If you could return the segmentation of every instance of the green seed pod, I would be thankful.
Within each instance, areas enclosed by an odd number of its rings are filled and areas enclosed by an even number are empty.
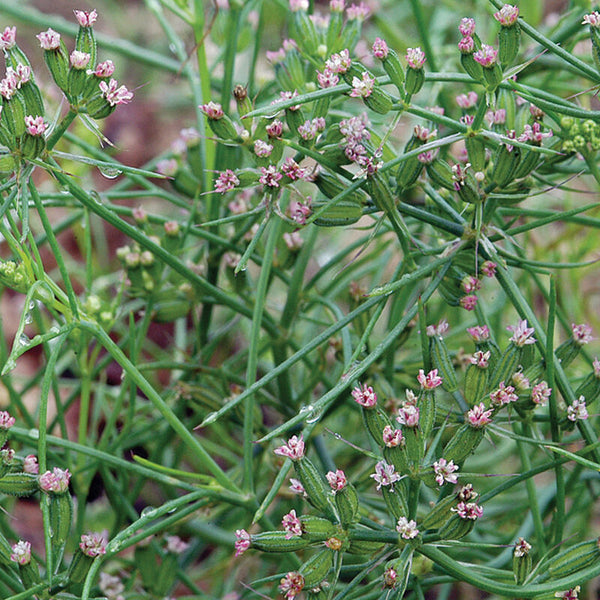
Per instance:
[[[70,67],[67,77],[68,96],[72,105],[77,105],[83,98],[83,92],[88,86],[90,81],[93,81],[94,76],[87,74],[85,69],[77,69],[72,66]],[[96,92],[95,88],[92,92]]]
[[[69,491],[62,493],[50,493],[47,497],[48,501],[50,526],[53,533],[52,542],[52,548],[56,564],[60,564],[64,551],[66,543],[69,538],[69,533],[71,526],[73,507],[72,499]]]
[[[471,519],[464,519],[455,514],[439,529],[439,535],[442,540],[448,540],[459,539],[467,535],[472,531],[475,521]]]
[[[68,93],[67,78],[70,64],[69,63],[69,53],[63,41],[61,39],[60,45],[57,49],[44,51],[44,59],[49,70],[56,84],[62,91]]]
[[[84,581],[95,558],[85,554],[78,548],[71,562],[68,574],[68,578],[71,583],[81,583]]]
[[[444,450],[443,455],[448,462],[452,460],[456,464],[462,463],[476,448],[482,440],[484,435],[484,429],[473,427],[467,424],[463,424],[449,441]]]
[[[327,96],[319,99],[314,102],[313,111],[312,116],[313,118],[326,117],[329,111],[331,101],[331,97]]]
[[[321,542],[326,540],[333,536],[337,532],[335,525],[327,519],[312,515],[304,515],[300,517],[302,532],[302,537],[311,542]]]
[[[91,117],[96,120],[105,118],[112,114],[116,108],[116,105],[112,105],[99,93],[98,93],[86,102],[85,109],[90,116]]]
[[[567,367],[577,356],[581,350],[581,345],[576,343],[572,337],[570,339],[561,344],[556,350],[555,353],[560,362],[563,369]]]
[[[315,212],[324,206],[328,207],[322,214],[313,221],[315,225],[322,227],[335,227],[352,225],[358,221],[363,215],[363,208],[361,198],[357,195],[352,195],[337,201],[333,204],[328,201],[322,201],[318,200],[313,203],[313,209]]]
[[[312,56],[315,52],[320,43],[319,36],[313,22],[305,10],[300,10],[293,13],[291,28],[292,36],[297,42],[301,50],[307,54]]]
[[[596,538],[575,545],[563,551],[551,558],[543,565],[544,569],[539,581],[564,577],[571,575],[599,561],[600,559],[600,540]]]
[[[15,137],[19,138],[25,133],[26,127],[25,123],[26,109],[24,98],[20,90],[17,90],[10,100],[2,99],[2,105],[3,109],[1,114],[2,122],[6,125],[7,129],[10,133],[11,138]]]
[[[228,115],[225,115],[218,119],[208,119],[209,126],[215,135],[221,139],[230,140],[234,140],[239,138],[239,136],[233,122]]]
[[[38,564],[32,556],[30,560],[27,564],[23,565],[19,564],[19,576],[24,587],[27,589],[35,586],[42,582],[42,579],[39,570]]]
[[[42,135],[31,136],[28,132],[25,132],[21,140],[21,152],[24,158],[29,159],[37,158],[44,150],[46,145],[44,136]]]
[[[424,390],[421,395],[418,402],[419,412],[419,427],[422,437],[425,439],[429,438],[435,423],[436,408],[435,397],[435,392],[432,390]]]
[[[167,597],[169,591],[172,587],[175,581],[177,574],[177,568],[178,556],[172,553],[167,553],[157,570],[151,589],[152,593],[161,598]]]
[[[379,551],[383,546],[383,544],[379,542],[366,541],[360,540],[351,540],[347,551],[351,554],[363,554],[370,555],[375,553]]]
[[[505,68],[511,65],[518,55],[520,42],[520,27],[517,21],[513,25],[501,27],[499,34],[499,46],[498,57],[501,64]]]
[[[490,388],[496,388],[500,382],[504,382],[509,383],[513,374],[516,372],[522,357],[523,352],[523,348],[518,346],[511,342],[495,367],[490,376]]]
[[[586,406],[590,406],[591,403],[597,400],[600,395],[600,379],[593,373],[588,375],[584,381],[580,385],[575,392],[575,397],[584,396],[586,400]]]
[[[86,53],[90,55],[90,68],[93,68],[96,63],[97,47],[93,29],[93,26],[80,26],[77,34],[75,48],[77,51]]]
[[[520,162],[516,170],[514,175],[515,179],[523,178],[527,176],[537,167],[540,162],[540,153],[534,150],[524,150],[522,153]]]
[[[298,132],[298,128],[304,124],[306,120],[302,111],[300,108],[293,110],[289,109],[285,109],[285,116],[286,122],[290,130],[294,132]]]
[[[314,465],[306,456],[294,461],[294,467],[299,479],[303,486],[309,501],[328,518],[336,520],[337,516],[330,500],[323,478]]]
[[[522,585],[524,583],[531,572],[532,568],[532,558],[529,551],[530,551],[531,547],[524,539],[521,538],[517,544],[513,553],[512,568],[515,581],[518,585]]]
[[[475,81],[480,82],[483,80],[483,69],[481,65],[475,61],[472,54],[461,54],[461,58],[460,56],[461,63],[466,73],[472,77]]]
[[[483,70],[484,81],[485,81],[487,91],[491,93],[495,92],[502,80],[502,70],[499,64],[495,63],[492,67],[484,67]]]
[[[364,421],[367,430],[375,442],[378,446],[383,446],[382,432],[386,426],[391,426],[391,422],[388,416],[383,409],[378,406],[375,406],[371,408],[361,407]]]
[[[519,164],[521,156],[521,151],[519,147],[514,146],[510,152],[504,143],[496,153],[491,175],[492,180],[499,188],[503,188],[515,179],[515,174]]]
[[[20,92],[21,90],[25,104],[25,110],[27,115],[38,116],[44,116],[44,106],[40,91],[32,76],[28,82],[22,84]]]
[[[404,515],[408,514],[408,507],[400,486],[396,485],[392,490],[389,486],[381,486],[382,495],[390,513],[397,519]]]
[[[340,519],[341,525],[346,528],[355,523],[359,517],[359,499],[355,488],[350,482],[345,487],[335,493],[335,502]]]
[[[479,137],[473,135],[465,137],[465,144],[471,165],[475,172],[484,171],[485,167],[486,157],[485,145],[482,139]]]
[[[337,52],[344,48],[340,44],[340,35],[343,29],[344,20],[343,11],[331,11],[326,38],[327,49],[329,54]]]
[[[379,114],[387,114],[391,109],[393,104],[390,95],[386,92],[377,84],[375,84],[371,93],[368,97],[363,98],[364,102],[370,109]]]
[[[419,428],[415,427],[403,427],[403,430],[405,442],[406,453],[410,465],[417,467],[420,463],[423,457],[424,447],[424,439]]]
[[[482,368],[472,364],[467,369],[465,378],[464,395],[467,402],[471,405],[476,404],[480,399],[484,397],[485,393],[488,388],[488,368]]]
[[[318,586],[326,577],[333,564],[334,551],[327,549],[322,550],[313,556],[305,563],[300,567],[299,571],[304,578],[304,587],[308,589]]]
[[[457,383],[455,368],[450,357],[447,347],[443,339],[439,336],[433,336],[429,338],[429,343],[432,362],[434,367],[437,368],[442,378],[442,387],[447,391],[451,393],[458,389],[458,381]]]
[[[409,461],[406,449],[405,442],[401,446],[391,447],[383,447],[383,455],[385,460],[388,464],[392,464],[397,472],[403,474],[408,474],[409,470]]]
[[[408,96],[412,96],[418,93],[422,88],[425,81],[425,76],[424,69],[421,68],[419,69],[408,68],[406,73],[405,86],[406,93]]]
[[[398,56],[393,49],[388,49],[387,57],[383,61],[383,67],[390,80],[396,87],[402,96],[404,93],[404,88],[405,74]]]
[[[454,191],[455,187],[454,186],[455,182],[453,177],[453,173],[452,169],[448,163],[441,159],[436,159],[431,163],[426,165],[426,170],[429,177],[434,185],[440,187],[444,188],[450,191]]]
[[[457,500],[455,495],[451,495],[445,497],[435,505],[420,523],[423,530],[432,529],[436,529],[443,526],[449,519],[455,516],[453,511],[450,509],[456,508]]]
[[[294,536],[288,539],[286,537],[287,532],[283,531],[269,531],[251,535],[251,547],[259,550],[263,552],[273,553],[282,552],[294,552],[305,548],[309,545],[310,541],[304,537],[298,536]]]
[[[497,97],[496,108],[505,110],[506,117],[505,124],[506,129],[511,130],[516,129],[515,122],[515,116],[517,111],[514,91],[503,88],[500,88],[497,92]]]
[[[27,473],[8,473],[0,479],[0,493],[8,495],[19,496],[28,496],[34,493],[38,490],[38,479],[36,475]]]

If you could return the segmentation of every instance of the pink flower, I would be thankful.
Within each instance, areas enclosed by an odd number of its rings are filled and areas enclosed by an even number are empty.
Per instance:
[[[506,120],[506,109],[499,109],[495,111],[491,110],[486,113],[485,117],[488,122],[490,126],[495,125],[501,125],[505,124]]]
[[[305,11],[307,11],[309,7],[309,1],[307,0],[290,0],[289,3],[289,7],[292,12]]]
[[[294,478],[290,478],[290,484],[289,488],[292,493],[299,495],[306,496],[306,493],[304,488],[301,482],[298,480]]]
[[[39,474],[39,467],[36,456],[30,454],[25,457],[23,464],[23,471],[27,473],[34,474]]]
[[[94,533],[89,533],[81,536],[79,547],[85,556],[94,558],[101,555],[105,555],[106,551],[107,540],[104,534]]]
[[[417,155],[417,159],[422,163],[426,165],[432,164],[437,157],[440,149],[436,149],[423,152]]]
[[[242,555],[250,547],[251,539],[250,535],[245,529],[240,529],[235,531],[236,540],[234,545],[235,551],[235,557]]]
[[[166,536],[166,551],[170,553],[178,555],[182,554],[189,548],[190,544],[184,541],[177,535]]]
[[[266,127],[266,132],[270,138],[278,138],[282,136],[283,130],[283,123],[278,119],[276,119]]]
[[[12,546],[12,552],[10,556],[11,561],[15,562],[22,566],[29,564],[31,560],[31,546],[30,542],[19,540],[16,544]]]
[[[508,326],[506,329],[514,334],[510,339],[512,343],[519,347],[536,343],[536,338],[531,337],[535,332],[534,328],[529,328],[528,325],[527,320],[520,320],[516,326]]]
[[[99,85],[102,95],[111,106],[129,103],[132,99],[134,94],[123,85],[119,86],[117,80],[111,78],[108,84],[104,81],[100,81]]]
[[[21,88],[23,84],[29,82],[31,75],[31,67],[28,65],[18,64],[16,70],[14,71],[14,75],[17,81],[17,88]],[[11,66],[7,69],[7,74],[9,73],[9,69],[12,71]]]
[[[475,326],[467,329],[467,331],[472,338],[475,343],[479,343],[483,341],[486,341],[490,339],[490,334],[489,329],[487,325],[481,326]]]
[[[465,293],[469,294],[480,289],[481,288],[481,284],[480,280],[476,277],[467,275],[462,279],[461,283],[461,287]]]
[[[339,78],[337,74],[326,67],[322,72],[317,71],[317,79],[319,87],[324,89],[336,86],[339,82]]]
[[[335,12],[340,13],[344,11],[345,7],[345,0],[330,0],[329,6],[331,12]]]
[[[16,43],[16,27],[14,26],[12,27],[6,27],[3,32],[0,36],[0,50],[7,51],[14,47]]]
[[[7,70],[6,76],[0,82],[0,93],[6,100],[10,100],[18,88],[19,82],[16,75],[16,72]]]
[[[418,374],[417,379],[423,390],[429,390],[434,389],[442,384],[442,378],[438,374],[438,370],[434,369],[425,375],[424,370],[420,369]]]
[[[42,491],[56,493],[56,494],[67,493],[71,475],[67,469],[63,470],[56,467],[51,471],[47,471],[39,477],[39,485]]]
[[[386,447],[391,448],[403,445],[405,441],[401,429],[393,429],[390,425],[386,425],[383,430],[382,435],[383,441]]]
[[[419,422],[420,413],[419,409],[416,405],[406,402],[402,407],[398,409],[398,415],[396,419],[399,423],[408,427],[414,427],[418,426]]]
[[[565,591],[557,592],[553,595],[557,598],[561,598],[564,600],[577,600],[579,597],[579,593],[581,589],[579,585],[575,586],[575,587]]]
[[[425,54],[419,46],[415,48],[408,48],[405,57],[408,64],[409,68],[413,69],[418,70],[422,68],[426,60]]]
[[[416,521],[412,520],[409,521],[406,517],[403,516],[398,519],[396,527],[396,531],[401,534],[402,539],[412,539],[416,537],[419,533],[417,526]]]
[[[97,12],[95,9],[90,12],[78,10],[73,11],[75,15],[76,19],[81,27],[90,27],[94,24],[97,19]]]
[[[345,474],[343,470],[338,469],[335,471],[330,471],[326,474],[326,478],[333,492],[335,493],[342,490],[347,484],[347,479]]]
[[[489,45],[483,44],[480,50],[476,51],[473,55],[474,60],[478,63],[485,68],[492,68],[496,64],[497,54],[498,52],[493,47]]]
[[[288,457],[293,460],[297,460],[301,459],[304,455],[305,447],[302,434],[301,433],[300,437],[294,436],[288,440],[288,442],[280,447],[279,447],[274,450],[274,454]]]
[[[435,479],[438,485],[442,486],[446,482],[454,484],[457,483],[458,477],[454,473],[459,469],[458,465],[455,465],[452,460],[448,462],[445,458],[440,458],[439,461],[434,462],[433,468],[436,475]]]
[[[267,187],[274,188],[278,188],[279,184],[278,182],[282,179],[283,175],[277,171],[277,169],[274,165],[270,165],[267,167],[261,167],[261,175],[259,178],[259,182],[263,185]]]
[[[541,145],[543,139],[548,138],[553,136],[552,129],[547,132],[542,132],[540,123],[536,121],[533,125],[525,124],[523,132],[518,138],[518,141],[525,142],[531,142],[535,145]]]
[[[536,404],[543,406],[546,404],[552,392],[552,388],[549,388],[547,381],[542,381],[532,387],[531,396],[531,400]]]
[[[520,371],[513,374],[511,379],[517,390],[522,391],[529,389],[530,385],[530,380]]]
[[[298,231],[291,232],[287,232],[283,234],[283,240],[287,248],[292,252],[297,252],[303,245],[303,239]]]
[[[296,597],[301,592],[304,586],[304,577],[298,572],[289,572],[280,580],[279,591],[284,594],[286,600]]]
[[[7,411],[0,411],[0,429],[7,430],[11,428],[15,423],[16,419],[10,415]]]
[[[75,50],[70,54],[70,62],[73,68],[77,70],[81,70],[86,68],[90,60],[91,56],[89,53],[82,52]]]
[[[384,60],[387,58],[389,51],[387,44],[383,39],[377,37],[374,42],[372,48],[373,54],[376,58],[380,60]]]
[[[366,383],[361,386],[356,387],[352,390],[351,394],[356,402],[362,406],[366,408],[372,408],[376,405],[377,401],[377,396],[372,387],[367,385]]]
[[[157,162],[156,167],[156,171],[160,174],[167,177],[171,177],[175,175],[179,169],[178,163],[176,159],[164,159]]]
[[[272,51],[266,50],[266,56],[267,60],[274,65],[281,63],[285,59],[286,55],[284,48],[280,48],[276,51]]]
[[[596,356],[593,361],[593,369],[594,377],[596,378],[600,378],[600,361]]]
[[[498,12],[494,13],[494,18],[499,22],[501,26],[505,27],[509,27],[514,25],[517,21],[519,14],[519,8],[513,5],[505,4]]]
[[[352,90],[350,93],[350,97],[361,97],[365,98],[370,96],[373,90],[375,82],[374,78],[370,77],[368,73],[365,70],[362,74],[362,80],[357,77],[353,77],[352,82]]]
[[[583,19],[582,24],[586,24],[592,27],[596,28],[600,27],[600,12],[594,10],[594,12],[584,15]]]
[[[281,168],[282,172],[289,178],[293,181],[301,179],[304,179],[306,175],[306,171],[301,167],[296,162],[292,157],[287,157],[284,162]]]
[[[457,496],[461,502],[467,502],[474,499],[478,497],[479,494],[474,490],[472,484],[468,483],[460,489]]]
[[[518,541],[515,545],[515,548],[513,553],[515,557],[523,557],[527,555],[530,551],[532,547],[524,538],[520,537]]]
[[[47,128],[47,124],[44,122],[43,117],[39,116],[34,117],[31,115],[25,116],[25,125],[28,133],[32,136],[42,136]]]
[[[112,76],[114,72],[115,68],[113,63],[110,59],[100,63],[96,66],[94,70],[88,70],[86,74],[92,74],[100,78],[107,78]]]
[[[481,272],[487,277],[491,278],[495,276],[497,265],[495,262],[490,261],[486,261],[482,264],[481,268]]]
[[[254,142],[254,151],[255,155],[261,158],[265,158],[270,156],[273,150],[273,146],[264,141],[259,139]]]
[[[308,217],[312,211],[310,205],[310,196],[306,204],[295,200],[290,201],[287,211],[291,219],[295,221],[299,225],[304,225]]]
[[[474,19],[466,17],[461,19],[459,26],[459,31],[463,37],[470,36],[474,35],[476,25]]]
[[[376,490],[380,490],[382,486],[389,486],[392,492],[394,484],[401,479],[400,475],[395,472],[394,466],[382,460],[375,464],[375,473],[370,475],[378,484]]]
[[[575,342],[578,346],[582,346],[590,342],[593,338],[591,334],[593,329],[588,325],[584,324],[577,325],[572,322],[571,326],[573,338]]]
[[[317,129],[315,124],[309,120],[306,120],[303,124],[298,127],[298,132],[300,136],[303,140],[308,141],[314,139],[317,135]]]
[[[60,43],[61,39],[60,34],[50,28],[44,32],[42,32],[36,36],[40,43],[41,48],[46,51],[56,50],[60,48]]]
[[[282,520],[282,526],[286,533],[285,538],[290,539],[296,536],[302,536],[302,527],[300,519],[297,516],[295,510],[291,510],[290,512],[285,515]]]
[[[482,352],[484,351],[476,351],[470,359],[470,363],[480,368],[487,368],[489,359],[490,359],[491,353],[490,351]]]
[[[456,508],[452,508],[451,511],[456,512],[460,518],[465,519],[476,520],[483,515],[483,511],[482,507],[473,502],[474,503],[468,502],[460,502]]]
[[[483,402],[475,406],[468,411],[467,416],[469,423],[472,427],[479,428],[483,427],[491,422],[491,417],[493,413],[493,409],[486,410]]]
[[[369,17],[370,13],[370,9],[365,3],[361,1],[360,5],[353,4],[347,8],[346,13],[348,21],[355,20],[363,21]]]
[[[332,54],[330,58],[326,60],[325,67],[330,71],[337,74],[344,73],[348,70],[352,62],[350,58],[348,49],[344,49],[339,53]]]
[[[463,54],[469,54],[473,53],[475,47],[473,38],[469,36],[465,36],[459,41],[458,46],[459,51]]]
[[[204,112],[208,119],[214,120],[218,120],[224,117],[224,112],[221,105],[212,101],[211,101],[198,107]]]
[[[577,399],[575,399],[571,405],[567,407],[567,416],[568,420],[574,422],[578,420],[585,420],[589,418],[588,412],[586,406],[585,398],[581,396]]]
[[[518,399],[518,397],[513,386],[506,386],[505,382],[501,382],[496,390],[489,394],[491,401],[494,406],[503,406],[508,404],[511,402],[516,402]]]
[[[239,186],[240,182],[238,178],[232,170],[228,169],[219,174],[215,181],[215,185],[214,190],[219,193],[223,194],[234,189]]]
[[[431,325],[427,326],[426,331],[426,335],[429,337],[438,337],[442,338],[447,331],[449,327],[448,323],[446,319],[441,319],[437,325]]]
[[[477,295],[473,294],[462,297],[459,301],[460,306],[466,310],[471,311],[475,309],[478,299]]]
[[[473,91],[469,91],[467,94],[462,94],[458,95],[455,99],[457,104],[460,108],[467,109],[472,108],[476,105],[478,101],[478,97],[477,93]]]

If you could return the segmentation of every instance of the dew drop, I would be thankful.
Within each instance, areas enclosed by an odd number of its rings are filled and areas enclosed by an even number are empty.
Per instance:
[[[24,321],[25,324],[30,324],[33,322],[33,318],[31,313],[29,312],[28,312],[25,314]]]
[[[216,421],[218,416],[218,412],[212,412],[208,414],[207,414],[202,423],[202,426],[204,426],[212,423]]]
[[[170,51],[174,54],[178,53],[177,52],[177,48],[175,44],[173,43],[172,43],[168,45]]]
[[[35,428],[33,428],[29,430],[28,434],[30,438],[35,440],[39,439],[39,430]]]
[[[105,178],[110,179],[114,179],[118,177],[118,176],[122,174],[122,170],[115,167],[107,166],[99,166],[98,168],[100,172]]]
[[[148,506],[141,510],[140,516],[144,518],[151,518],[156,514],[157,510],[154,506]]]
[[[19,345],[27,347],[31,342],[30,338],[24,333],[23,333],[19,336],[18,343]]]
[[[60,330],[58,326],[54,325],[49,329],[49,333],[55,334],[55,335],[59,334]]]
[[[33,300],[29,302],[28,308],[29,310],[33,310],[35,308],[36,304]]]

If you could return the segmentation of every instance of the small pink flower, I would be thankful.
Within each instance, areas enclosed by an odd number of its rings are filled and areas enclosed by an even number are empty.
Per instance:
[[[332,13],[336,13],[334,12],[340,13],[344,11],[345,7],[345,0],[330,0],[329,6]]]
[[[547,381],[542,381],[534,386],[533,387],[531,393],[531,400],[536,404],[543,406],[547,403],[549,399],[552,392],[552,388],[549,388]]]
[[[287,232],[283,234],[283,240],[286,246],[291,252],[295,252],[299,251],[302,247],[304,242],[303,239],[298,231],[291,232]]]
[[[373,54],[376,58],[380,60],[384,60],[387,58],[389,51],[387,44],[383,39],[377,37],[374,42],[372,48]]]
[[[398,572],[394,568],[390,566],[385,569],[383,576],[383,588],[393,588],[397,586],[399,576]]]
[[[326,474],[326,478],[333,492],[335,493],[345,488],[347,484],[347,479],[345,474],[343,470],[338,469],[335,471],[330,471]]]
[[[186,542],[176,535],[166,536],[166,551],[172,554],[178,555],[182,554],[189,548],[190,544]]]
[[[365,3],[361,1],[360,5],[353,4],[347,8],[346,12],[347,18],[350,21],[354,20],[363,21],[369,17],[370,13],[370,9]]]
[[[434,369],[425,375],[424,370],[420,369],[418,374],[417,379],[422,389],[427,390],[434,389],[442,384],[442,378],[438,374],[438,369]]]
[[[6,76],[0,82],[0,95],[6,99],[6,100],[10,100],[17,90],[18,88],[19,82],[16,75],[16,72],[7,70]]]
[[[276,65],[284,61],[286,56],[285,49],[280,47],[277,51],[272,51],[266,50],[266,56],[267,60],[274,65]]]
[[[396,419],[399,423],[408,427],[414,427],[418,426],[419,422],[420,412],[418,407],[412,403],[406,402],[402,407],[398,409],[398,415]]]
[[[470,91],[466,94],[462,94],[458,95],[455,99],[457,104],[460,108],[467,109],[473,108],[478,102],[478,97],[477,93],[473,91]]]
[[[426,165],[432,164],[437,157],[439,153],[439,149],[436,149],[423,152],[417,155],[418,161]]]
[[[529,328],[528,325],[527,320],[520,320],[516,326],[508,326],[506,329],[514,334],[510,339],[512,343],[519,347],[536,343],[536,338],[531,337],[535,332],[534,328]]]
[[[466,310],[471,311],[475,309],[478,299],[477,295],[471,294],[461,298],[459,301],[460,306]]]
[[[0,429],[7,430],[11,428],[15,423],[16,419],[10,415],[7,411],[0,411]]]
[[[490,126],[495,125],[504,125],[506,122],[506,109],[499,109],[494,111],[492,110],[488,111],[485,117],[488,122]]]
[[[291,157],[287,157],[284,162],[281,168],[282,172],[289,178],[294,181],[297,180],[306,178],[306,171],[296,163],[296,161]]]
[[[474,60],[478,63],[485,68],[492,68],[496,63],[497,55],[498,51],[489,45],[483,44],[480,50],[476,51],[473,55]]]
[[[466,17],[461,19],[459,26],[459,31],[463,37],[470,36],[474,35],[476,25],[475,20],[471,18]]]
[[[405,441],[401,430],[392,428],[390,425],[386,425],[383,430],[382,435],[383,441],[385,446],[391,448],[403,445]]]
[[[300,136],[303,140],[308,141],[314,139],[317,135],[317,131],[316,124],[309,120],[306,120],[303,124],[298,127],[298,132]]]
[[[224,112],[221,105],[212,101],[211,101],[198,107],[204,112],[208,119],[214,120],[218,120],[224,117]]]
[[[495,276],[497,265],[495,262],[490,261],[486,261],[482,264],[481,268],[481,272],[487,277],[491,278]]]
[[[284,595],[287,600],[295,597],[301,592],[304,586],[304,577],[298,572],[288,572],[280,581],[278,588]]]
[[[396,527],[396,531],[401,534],[402,539],[413,539],[418,536],[419,532],[417,525],[415,520],[409,520],[403,516],[398,519]]]
[[[48,51],[56,50],[60,48],[60,43],[61,39],[60,34],[50,28],[49,29],[35,36],[40,41],[40,45],[43,50]]]
[[[461,287],[465,293],[469,294],[478,290],[481,288],[481,284],[480,280],[476,277],[467,275],[462,279],[461,283]]]
[[[579,593],[581,589],[579,585],[565,591],[556,592],[554,595],[556,598],[561,598],[564,600],[578,600],[579,596]]]
[[[593,340],[592,334],[592,329],[588,324],[584,324],[577,325],[573,323],[571,325],[573,339],[578,346],[582,346],[588,343]]]
[[[345,73],[350,67],[352,62],[350,58],[348,49],[345,49],[338,53],[333,54],[326,62],[325,65],[328,70],[334,73],[338,74]]]
[[[100,63],[96,66],[94,70],[88,70],[86,74],[91,74],[97,77],[102,78],[107,78],[112,76],[114,72],[115,68],[114,64],[110,59]]]
[[[408,64],[409,68],[417,70],[422,69],[426,59],[425,53],[423,51],[419,46],[415,48],[408,48],[405,57]]]
[[[465,36],[459,41],[458,46],[459,51],[463,54],[472,54],[475,47],[473,38],[469,36]]]
[[[373,90],[375,82],[374,78],[370,77],[368,73],[365,70],[362,74],[362,80],[357,77],[353,77],[352,82],[352,90],[350,93],[350,97],[361,97],[365,98],[370,96]]]
[[[290,539],[294,537],[302,535],[302,525],[300,520],[297,516],[295,510],[291,510],[290,512],[283,516],[282,522],[282,526],[286,533],[285,538]]]
[[[324,89],[336,86],[339,82],[339,78],[337,74],[326,67],[322,72],[317,71],[317,80],[320,88]]]
[[[473,502],[459,502],[456,508],[452,508],[451,511],[456,512],[460,518],[465,519],[476,520],[483,515],[483,511],[482,507]]]
[[[447,331],[449,327],[448,323],[446,319],[441,319],[437,325],[431,325],[427,326],[426,331],[426,335],[429,337],[438,337],[442,338]]]
[[[485,407],[483,403],[479,403],[481,404],[475,406],[468,411],[467,416],[469,423],[472,427],[479,428],[483,427],[491,422],[491,417],[493,413],[493,409],[485,410]]]
[[[304,488],[301,482],[298,480],[294,478],[290,478],[290,484],[289,488],[292,493],[299,495],[306,496],[306,493]]]
[[[250,535],[245,529],[240,529],[235,531],[236,540],[234,545],[235,551],[235,557],[242,555],[250,547],[251,539]]]
[[[273,150],[273,146],[264,141],[259,139],[254,142],[254,151],[255,155],[261,158],[265,158],[270,156]]]
[[[47,128],[47,124],[44,122],[43,117],[39,116],[34,117],[31,115],[25,116],[25,125],[28,133],[32,136],[42,136]]]
[[[86,68],[90,60],[91,56],[89,53],[82,52],[75,50],[70,54],[70,63],[74,69],[78,70],[82,70]]]
[[[215,181],[215,185],[214,190],[219,193],[223,194],[234,189],[239,186],[240,182],[238,178],[232,170],[228,169],[219,174]]]
[[[259,182],[266,187],[275,188],[279,188],[279,181],[282,179],[283,175],[277,171],[276,166],[272,165],[267,166],[269,167],[261,167],[261,175],[259,178]]]
[[[376,490],[380,490],[382,486],[389,486],[392,492],[394,484],[401,479],[400,475],[395,472],[394,466],[384,461],[379,461],[375,466],[375,473],[370,475],[378,484]]]
[[[515,557],[523,557],[527,555],[530,551],[532,547],[524,538],[520,537],[515,545],[515,548],[513,553]]]
[[[282,136],[283,130],[283,123],[278,119],[276,119],[266,127],[266,132],[270,138],[278,138]]]
[[[484,351],[476,351],[470,359],[470,363],[478,367],[483,369],[488,367],[488,362],[491,355],[491,351],[482,352]]]
[[[35,455],[30,454],[25,457],[23,464],[23,471],[27,473],[34,474],[39,474],[39,467],[37,459]]]
[[[164,159],[157,162],[156,167],[156,172],[162,175],[167,177],[171,177],[175,175],[179,169],[179,166],[177,160],[173,158],[169,159]]]
[[[600,360],[596,356],[593,361],[593,369],[594,377],[596,378],[600,378]]]
[[[463,502],[467,502],[474,499],[480,495],[475,491],[474,492],[473,486],[470,482],[462,487],[459,491],[457,495],[458,499]]]
[[[96,533],[89,533],[81,536],[79,547],[86,556],[94,558],[101,555],[105,555],[106,551],[107,540],[104,534]]]
[[[289,3],[289,7],[292,12],[305,11],[307,11],[309,7],[309,1],[307,0],[290,0]]]
[[[10,556],[11,561],[15,562],[22,566],[29,564],[31,560],[31,546],[30,542],[19,540],[16,544],[12,546],[12,552]]]
[[[304,203],[294,200],[290,201],[287,211],[291,219],[295,221],[299,225],[304,225],[307,219],[310,215],[312,211],[310,206],[311,200],[308,196],[308,202]]]
[[[288,440],[288,442],[280,447],[279,447],[274,450],[274,454],[288,457],[293,460],[297,460],[301,459],[304,455],[305,447],[302,434],[301,433],[300,437],[294,436]]]
[[[578,420],[584,420],[588,419],[589,415],[586,406],[585,398],[581,396],[577,399],[573,400],[573,403],[567,407],[567,417],[569,421],[575,422]]]
[[[46,492],[50,492],[58,494],[65,493],[68,491],[69,484],[71,475],[68,469],[63,470],[56,467],[51,471],[47,471],[39,477],[39,485],[42,490]]]
[[[504,382],[500,382],[499,386],[496,390],[489,394],[491,401],[494,406],[503,406],[518,400],[518,397],[513,386],[506,386]]]
[[[377,401],[377,396],[372,387],[367,385],[366,383],[361,386],[357,386],[352,390],[351,394],[356,402],[362,406],[366,408],[372,408],[376,405]]]
[[[475,343],[479,343],[483,341],[486,341],[490,339],[490,334],[489,329],[487,325],[481,326],[475,326],[467,329],[467,331],[472,338]]]
[[[455,465],[452,460],[448,462],[445,458],[440,458],[439,461],[434,462],[433,468],[436,475],[435,479],[438,485],[442,486],[446,482],[454,484],[457,483],[458,476],[454,474],[459,469],[458,465]]]
[[[3,32],[0,36],[0,50],[6,51],[11,49],[15,46],[16,42],[16,27],[15,26],[11,27],[6,27]]]
[[[517,21],[519,14],[519,8],[513,5],[505,4],[498,12],[494,13],[494,17],[502,27],[509,27],[514,25]]]
[[[31,67],[28,65],[18,64],[16,69],[15,74],[17,81],[17,87],[20,89],[22,85],[30,81],[31,75]],[[9,67],[7,70],[7,74],[9,69],[13,70]]]
[[[123,85],[119,86],[117,80],[111,78],[108,84],[104,81],[102,81],[98,84],[104,98],[105,98],[109,105],[114,106],[129,103],[132,99],[134,94]]]
[[[600,27],[600,12],[594,10],[594,12],[584,15],[583,19],[582,24],[586,24],[592,27],[596,28]]]
[[[517,390],[522,391],[529,389],[530,385],[530,381],[522,372],[518,371],[512,375],[512,382]]]
[[[95,9],[90,12],[78,10],[73,11],[75,15],[76,19],[81,27],[90,27],[94,24],[97,19],[97,12]]]

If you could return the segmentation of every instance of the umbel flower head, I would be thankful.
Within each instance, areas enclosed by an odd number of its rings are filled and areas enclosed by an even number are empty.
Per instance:
[[[293,436],[289,439],[287,443],[275,449],[274,453],[281,456],[285,456],[293,460],[297,460],[301,459],[304,455],[305,447],[302,434],[299,437]]]
[[[105,555],[106,551],[107,540],[104,533],[88,533],[81,536],[79,547],[80,549],[86,556],[94,558],[101,555]]]
[[[54,493],[58,494],[67,492],[69,485],[71,475],[68,469],[64,470],[56,467],[51,471],[47,471],[39,476],[39,486],[42,491]]]
[[[28,565],[31,560],[31,544],[27,541],[21,540],[12,546],[12,552],[10,556],[11,561],[15,562],[22,566]]]

